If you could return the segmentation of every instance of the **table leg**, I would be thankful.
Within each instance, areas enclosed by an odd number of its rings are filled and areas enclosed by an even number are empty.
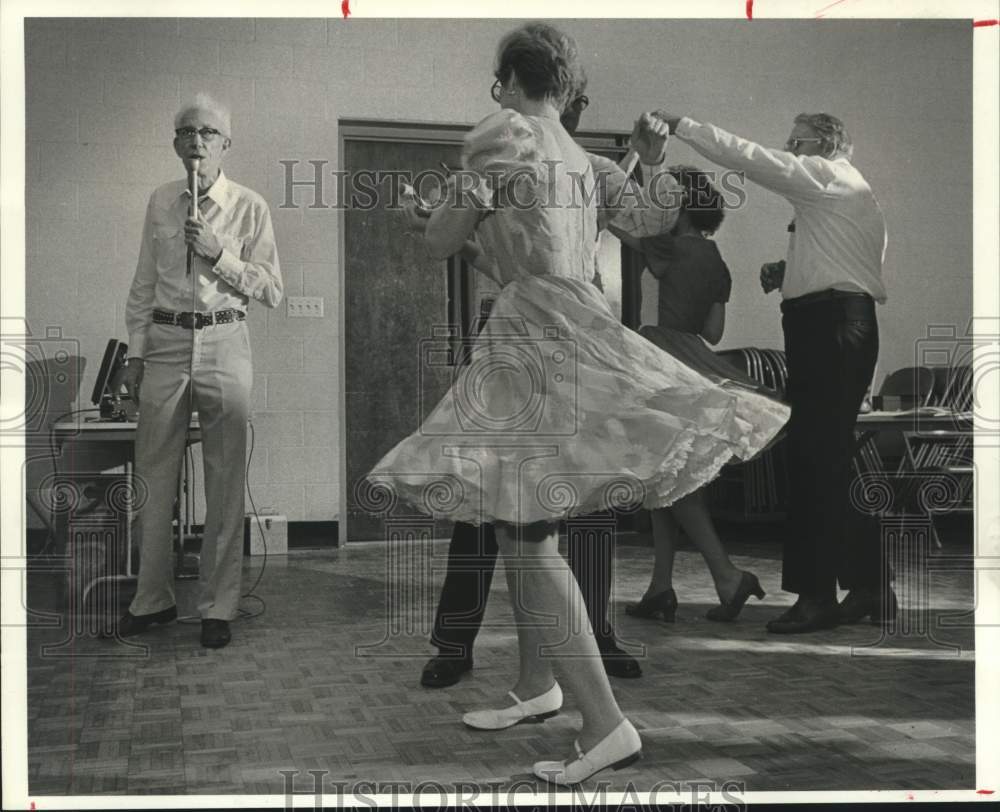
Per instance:
[[[132,524],[134,516],[131,497],[127,501],[125,524],[125,536],[126,556],[125,575],[134,575],[132,567]],[[124,465],[126,485],[129,493],[133,498],[135,494],[134,479],[134,467],[130,459],[126,459]]]

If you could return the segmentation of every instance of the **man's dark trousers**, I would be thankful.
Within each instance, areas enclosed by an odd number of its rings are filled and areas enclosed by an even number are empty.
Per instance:
[[[785,301],[782,306],[788,377],[787,396],[792,408],[787,433],[789,484],[789,511],[783,561],[782,590],[821,600],[835,600],[838,578],[843,589],[879,588],[883,582],[878,522],[853,506],[849,494],[855,440],[854,429],[858,411],[874,371],[879,344],[874,300],[863,294],[843,295],[829,290],[823,295]]]

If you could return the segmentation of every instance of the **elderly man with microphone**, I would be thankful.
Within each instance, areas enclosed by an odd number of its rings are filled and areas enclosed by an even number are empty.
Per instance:
[[[202,440],[207,511],[200,561],[198,609],[203,647],[220,648],[230,641],[229,622],[236,618],[241,592],[246,449],[252,370],[246,311],[251,298],[275,308],[282,298],[283,289],[269,208],[260,195],[227,179],[220,166],[231,145],[230,113],[223,106],[202,93],[175,115],[173,148],[187,171],[187,180],[167,183],[154,190],[147,208],[137,268],[126,305],[129,357],[123,384],[140,409],[135,451],[135,474],[146,485],[146,502],[139,507],[141,558],[136,596],[114,631],[117,637],[133,636],[177,618],[171,555],[173,506],[192,413],[198,412]]]

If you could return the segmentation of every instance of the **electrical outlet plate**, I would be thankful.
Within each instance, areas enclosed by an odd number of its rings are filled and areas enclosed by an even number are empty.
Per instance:
[[[287,315],[291,318],[322,318],[324,315],[324,301],[323,297],[287,297]]]

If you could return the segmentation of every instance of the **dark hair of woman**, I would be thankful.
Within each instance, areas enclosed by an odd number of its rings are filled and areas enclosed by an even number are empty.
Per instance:
[[[694,167],[686,166],[671,166],[668,171],[684,188],[684,209],[693,227],[704,234],[711,235],[717,231],[725,217],[725,205],[722,195],[714,184],[709,174]]]

